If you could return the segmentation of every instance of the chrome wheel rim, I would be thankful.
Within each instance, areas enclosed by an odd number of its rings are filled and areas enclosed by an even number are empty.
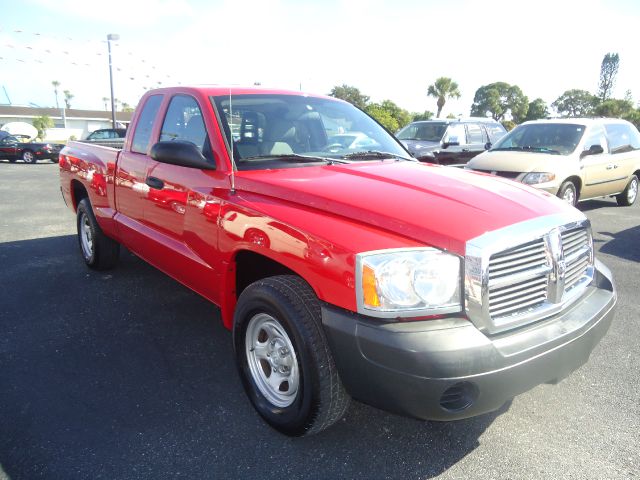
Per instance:
[[[572,187],[568,187],[563,194],[563,200],[571,205],[575,205],[575,192]]]
[[[28,163],[32,163],[34,159],[34,156],[32,152],[26,151],[25,153],[24,151],[23,157],[24,161]]]
[[[632,204],[634,203],[638,193],[638,180],[634,178],[629,186],[627,194],[627,199],[628,203]]]
[[[89,221],[88,216],[84,213],[83,213],[80,220],[80,235],[81,245],[84,257],[88,260],[93,256],[93,243],[92,232]]]
[[[248,323],[245,339],[245,353],[252,378],[260,392],[272,405],[282,408],[290,406],[295,400],[299,389],[300,375],[296,353],[288,334],[280,323],[273,317],[265,313],[260,313],[253,316]]]

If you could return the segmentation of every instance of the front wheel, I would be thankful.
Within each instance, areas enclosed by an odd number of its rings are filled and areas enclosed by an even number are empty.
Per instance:
[[[639,181],[637,175],[632,175],[632,176],[624,191],[620,194],[616,196],[616,200],[619,206],[630,206],[634,204],[637,198],[638,192]]]
[[[25,163],[33,164],[37,162],[37,160],[34,153],[33,152],[29,150],[25,150],[22,155],[22,158]]]
[[[257,412],[274,428],[288,436],[300,436],[318,433],[341,419],[348,407],[350,398],[342,385],[321,324],[320,303],[309,285],[299,277],[291,275],[282,275],[259,280],[245,289],[240,296],[235,312],[233,336],[236,361],[245,390]]]
[[[118,261],[119,255],[119,244],[104,234],[97,222],[93,213],[90,201],[86,198],[80,201],[77,208],[77,227],[78,239],[81,252],[86,264],[91,268],[97,270],[106,270],[114,267]]]
[[[570,181],[565,181],[561,186],[558,192],[557,196],[572,206],[576,207],[578,200],[577,190],[574,183]]]

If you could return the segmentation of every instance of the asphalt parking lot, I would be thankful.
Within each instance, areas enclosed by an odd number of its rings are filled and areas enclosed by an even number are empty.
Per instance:
[[[520,396],[498,412],[467,420],[447,423],[423,422],[393,415],[354,402],[343,421],[317,437],[288,439],[268,428],[254,412],[244,394],[232,360],[230,334],[222,327],[215,307],[124,250],[118,268],[105,274],[88,271],[79,255],[75,234],[75,217],[65,206],[58,190],[57,164],[31,165],[0,161],[0,440],[0,478],[21,479],[257,478],[462,479],[627,479],[640,477],[640,365],[638,344],[640,337],[640,205],[621,209],[611,199],[586,202],[581,208],[591,220],[599,257],[612,269],[620,297],[613,327],[592,354],[589,362],[558,385],[542,385]]]

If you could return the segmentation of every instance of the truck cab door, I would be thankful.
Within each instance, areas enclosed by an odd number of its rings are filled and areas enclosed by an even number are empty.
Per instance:
[[[147,260],[165,272],[179,279],[196,291],[216,302],[219,295],[219,256],[217,252],[218,220],[221,202],[220,195],[229,190],[228,174],[214,169],[206,170],[160,162],[150,158],[145,183],[149,189],[145,198],[144,217],[143,223],[150,233],[145,253]],[[194,97],[184,94],[176,94],[170,99],[159,134],[159,141],[165,142],[172,141],[190,142],[196,145],[205,158],[214,166],[215,161],[201,107]]]
[[[115,176],[115,201],[117,216],[118,233],[123,243],[136,252],[140,252],[144,249],[145,239],[142,227],[145,202],[149,189],[145,182],[149,161],[148,152],[151,146],[151,140],[154,129],[155,121],[163,99],[163,95],[153,95],[147,98],[134,128],[131,144],[121,151],[118,158]]]

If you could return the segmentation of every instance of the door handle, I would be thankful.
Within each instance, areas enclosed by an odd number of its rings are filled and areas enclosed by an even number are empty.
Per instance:
[[[463,147],[462,152],[469,152],[469,149],[468,148],[464,148]]]
[[[160,179],[156,178],[158,177],[148,176],[145,182],[150,188],[160,190],[164,188],[164,182]]]
[[[607,171],[608,170],[611,170],[617,167],[612,164],[610,164],[606,166]]]

